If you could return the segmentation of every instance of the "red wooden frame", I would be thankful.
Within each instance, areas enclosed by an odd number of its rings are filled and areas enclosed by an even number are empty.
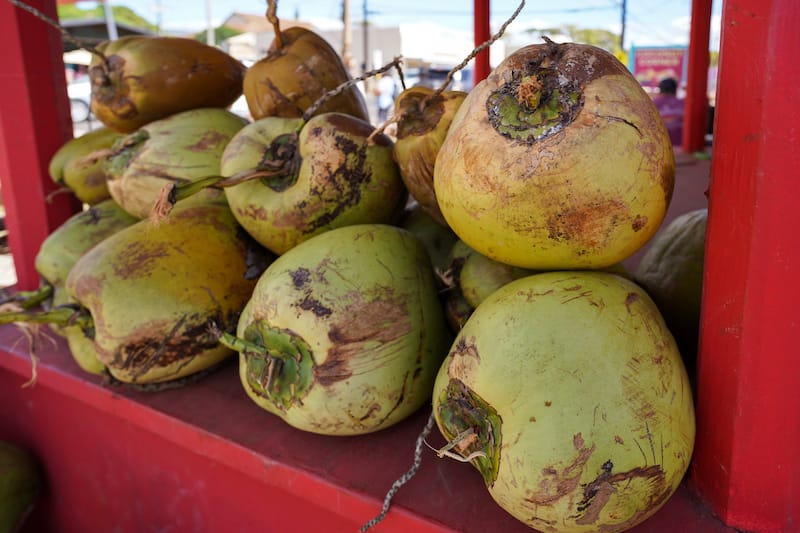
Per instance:
[[[683,152],[691,153],[705,149],[709,106],[707,91],[708,80],[710,27],[712,8],[712,0],[692,0],[692,6],[687,71],[687,90],[684,104],[685,110],[682,145]]]
[[[490,21],[490,0],[474,0],[473,12],[474,32],[474,43],[476,47],[480,45],[491,38]],[[474,75],[474,82],[476,83],[486,78],[490,71],[490,50],[487,48],[477,54],[475,58]]]
[[[79,208],[79,204],[71,194],[50,195],[58,188],[46,172],[51,157],[60,146],[73,135],[66,90],[61,36],[59,32],[28,13],[16,8],[10,2],[2,1],[0,7],[0,89],[0,187],[6,211],[9,245],[13,255],[19,289],[29,290],[39,285],[39,277],[34,267],[35,256],[41,243],[48,234]],[[30,0],[29,4],[53,18],[57,15],[53,0]]]
[[[795,0],[724,0],[710,203],[698,379],[698,438],[690,479],[691,486],[729,526],[760,531],[795,531],[800,510],[800,423],[800,391],[794,382],[800,370],[795,343],[800,328],[795,307],[800,298],[800,248],[793,232],[800,224],[800,211],[795,204],[800,195],[798,136],[800,71],[795,65],[800,46],[800,3]],[[76,204],[66,196],[44,200],[55,188],[46,173],[47,162],[56,149],[71,136],[59,33],[6,2],[0,2],[0,94],[0,184],[6,207],[6,221],[21,290],[33,288],[39,283],[32,263],[41,242],[49,232],[74,211]],[[4,387],[4,396],[24,403],[16,382],[2,369],[3,384],[12,383],[15,391]],[[53,16],[56,0],[30,0],[30,4]],[[9,414],[35,434],[37,421]],[[476,26],[488,24],[488,1],[484,12],[476,10]],[[2,366],[18,366],[5,351]]]
[[[800,3],[795,0],[727,0],[724,4],[706,255],[698,386],[698,435],[691,482],[728,524],[752,531],[797,531],[800,514],[800,394],[797,381],[800,371],[798,340],[800,333],[797,304],[800,299],[800,239],[793,233],[800,225],[800,181],[797,174],[800,167],[800,101],[797,97],[800,80],[797,57],[800,52]]]

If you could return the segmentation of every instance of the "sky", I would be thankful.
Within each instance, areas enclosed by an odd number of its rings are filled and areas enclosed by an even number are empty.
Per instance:
[[[163,29],[170,32],[195,32],[205,30],[209,17],[213,25],[218,25],[235,11],[256,14],[265,14],[267,0],[110,0],[112,4],[128,6],[145,18],[154,23],[160,22]],[[352,24],[361,24],[366,3],[368,21],[381,27],[420,21],[433,22],[472,33],[472,0],[400,0],[350,0],[350,19]],[[625,46],[688,45],[691,0],[627,0],[626,29]],[[570,24],[583,28],[607,29],[619,33],[622,21],[621,0],[561,0],[557,2],[538,0],[528,0],[521,13],[508,29],[508,33],[527,28],[547,28]],[[282,18],[293,18],[297,15],[322,27],[330,28],[341,21],[341,0],[278,0],[278,15]],[[496,30],[513,12],[519,4],[519,0],[491,0],[492,31]],[[720,15],[722,0],[714,0],[712,4],[712,24],[710,49],[718,50]]]

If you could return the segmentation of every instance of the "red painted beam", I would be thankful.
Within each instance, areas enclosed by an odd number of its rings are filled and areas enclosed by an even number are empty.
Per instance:
[[[474,42],[476,47],[491,38],[490,23],[490,0],[474,0]],[[486,78],[491,70],[490,63],[489,48],[485,48],[475,56],[474,81],[476,83]]]
[[[71,195],[60,194],[49,200],[45,200],[57,187],[46,172],[51,156],[64,142],[72,137],[72,125],[69,112],[60,33],[29,13],[15,7],[9,2],[3,0],[0,4],[0,93],[0,188],[6,212],[5,223],[9,233],[9,245],[13,256],[20,289],[32,289],[39,285],[39,277],[33,265],[40,245],[47,235],[78,209],[79,205]],[[55,0],[29,0],[28,4],[42,11],[53,19],[56,15]]]
[[[762,532],[797,531],[800,514],[800,376],[798,303],[800,299],[800,247],[796,232],[800,224],[800,181],[797,174],[800,167],[800,100],[796,97],[800,81],[797,57],[800,46],[800,3],[795,0],[725,0],[722,15],[722,34],[706,252],[698,383],[698,432],[691,479],[693,486],[727,524],[743,529]]]
[[[708,125],[708,111],[709,107],[707,93],[708,80],[710,28],[712,8],[712,0],[692,0],[691,20],[687,69],[687,79],[682,147],[684,152],[689,153],[703,150],[705,146],[705,136]]]

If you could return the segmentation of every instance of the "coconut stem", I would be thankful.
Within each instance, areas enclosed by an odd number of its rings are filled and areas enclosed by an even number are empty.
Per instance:
[[[240,353],[252,355],[258,355],[281,360],[285,360],[292,357],[290,354],[295,350],[286,350],[275,347],[285,344],[280,332],[276,331],[272,334],[268,331],[263,331],[266,346],[245,340],[234,335],[220,330],[215,324],[211,329],[212,334],[217,337],[220,344]]]
[[[444,446],[438,449],[432,448],[436,453],[439,458],[448,457],[461,462],[468,462],[477,457],[488,457],[485,451],[475,451],[465,457],[449,451],[457,447],[461,452],[477,439],[477,436],[474,429],[470,427],[460,433]]]
[[[168,217],[176,203],[208,188],[220,188],[231,187],[254,179],[267,178],[285,175],[291,168],[291,162],[288,160],[283,162],[274,170],[249,169],[235,174],[229,177],[219,176],[209,176],[193,181],[180,183],[170,182],[163,186],[154,204],[150,217],[152,222],[158,223]]]
[[[53,286],[48,283],[43,283],[38,289],[31,291],[20,291],[0,302],[2,304],[13,302],[17,304],[23,309],[30,309],[42,303],[52,296],[53,292]]]
[[[376,75],[381,74],[393,68],[399,68],[399,65],[402,60],[401,56],[397,56],[392,61],[381,67],[367,72],[358,77],[346,81],[320,96],[302,115],[301,121],[296,130],[298,133],[322,105],[332,98],[358,83]]]
[[[8,324],[17,322],[26,323],[51,324],[57,325],[62,327],[73,326],[77,326],[83,329],[88,329],[93,327],[93,321],[91,317],[87,312],[80,310],[76,310],[71,307],[63,306],[44,311],[31,312],[29,311],[11,311],[0,313],[0,324]]]
[[[266,15],[267,20],[272,24],[274,33],[274,41],[277,49],[279,50],[283,48],[282,34],[280,28],[280,21],[277,15],[277,0],[268,0],[268,5]]]
[[[414,453],[414,460],[412,465],[406,473],[394,482],[385,496],[382,508],[380,513],[360,528],[360,532],[363,533],[379,523],[384,519],[388,512],[393,498],[400,488],[410,480],[417,472],[421,466],[423,445],[434,424],[435,420],[433,413],[431,413],[422,431],[418,436],[416,441]]]

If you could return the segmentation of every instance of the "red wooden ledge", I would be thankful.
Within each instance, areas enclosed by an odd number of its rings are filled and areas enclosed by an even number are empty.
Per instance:
[[[157,530],[203,531],[356,531],[379,512],[386,490],[411,466],[415,441],[429,415],[425,409],[400,424],[374,434],[356,437],[326,437],[298,431],[250,402],[239,383],[235,359],[204,379],[179,389],[147,393],[103,384],[102,378],[86,374],[77,367],[59,338],[54,346],[40,337],[38,344],[38,380],[33,387],[21,388],[31,372],[27,341],[14,326],[2,326],[0,338],[0,437],[29,447],[41,458],[48,478],[48,491],[29,531],[134,531]],[[499,508],[485,490],[481,477],[471,466],[436,457],[433,451],[425,450],[419,473],[399,491],[385,520],[373,530],[387,532],[501,531],[510,533],[532,531]],[[732,531],[722,525],[682,487],[655,516],[632,531],[654,533],[675,531],[712,533]],[[444,444],[435,428],[428,440],[435,446]]]

